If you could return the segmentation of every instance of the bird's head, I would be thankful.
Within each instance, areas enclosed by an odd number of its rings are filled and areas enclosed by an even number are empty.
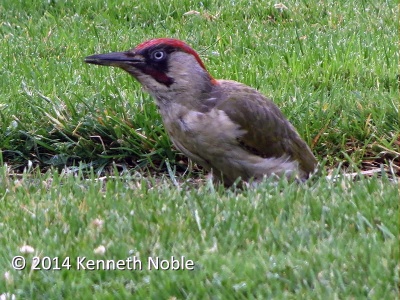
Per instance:
[[[138,80],[143,86],[147,90],[158,100],[162,102],[174,101],[178,97],[187,97],[189,93],[203,93],[211,88],[216,82],[211,76],[206,69],[198,54],[192,48],[182,41],[176,39],[166,38],[159,38],[144,42],[132,49],[127,51],[93,55],[85,58],[85,63],[119,67],[126,71]]]

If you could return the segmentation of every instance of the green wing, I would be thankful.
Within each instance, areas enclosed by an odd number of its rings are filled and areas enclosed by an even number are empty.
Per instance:
[[[235,122],[243,129],[248,132],[239,139],[239,143],[251,153],[267,158],[274,157],[288,156],[298,161],[301,170],[307,174],[313,172],[316,166],[317,162],[309,147],[300,137],[295,129],[283,115],[276,105],[256,90],[243,84],[227,80],[220,80],[219,100],[215,108],[222,110]]]

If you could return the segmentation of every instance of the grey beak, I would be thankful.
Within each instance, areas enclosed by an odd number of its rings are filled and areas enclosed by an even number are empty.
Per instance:
[[[139,57],[135,55],[128,51],[124,51],[126,52],[115,52],[103,54],[97,54],[86,57],[84,60],[87,63],[99,65],[112,66],[119,66],[123,64],[135,63],[139,63],[144,61]]]

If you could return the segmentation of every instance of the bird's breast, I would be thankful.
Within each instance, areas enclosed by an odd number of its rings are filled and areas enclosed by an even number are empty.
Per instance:
[[[189,109],[179,104],[172,104],[167,110],[160,108],[161,113],[165,127],[175,144],[185,148],[190,151],[197,152],[207,152],[211,149],[218,149],[222,151],[226,148],[237,144],[237,138],[246,133],[242,129],[227,116],[225,112],[214,108],[207,112],[202,112],[195,110]]]

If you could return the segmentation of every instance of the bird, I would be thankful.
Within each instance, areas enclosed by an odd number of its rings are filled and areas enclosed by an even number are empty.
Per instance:
[[[175,147],[190,159],[210,172],[216,182],[222,182],[226,187],[241,182],[259,182],[265,177],[283,177],[304,181],[316,170],[317,160],[306,143],[299,135],[295,128],[285,117],[276,104],[257,90],[249,86],[232,80],[216,79],[208,72],[198,53],[184,41],[172,38],[155,38],[140,43],[131,50],[92,55],[85,58],[85,63],[121,68],[135,78],[154,99],[166,130]]]

